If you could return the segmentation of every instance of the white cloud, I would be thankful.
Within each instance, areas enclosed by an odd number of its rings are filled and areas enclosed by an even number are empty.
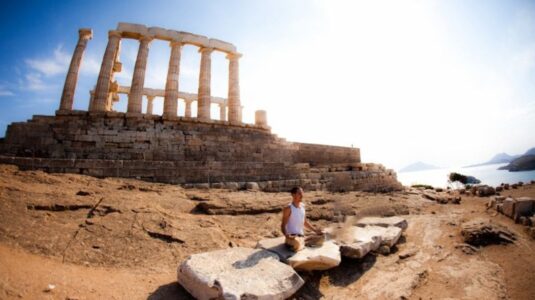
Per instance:
[[[92,75],[96,75],[99,73],[101,64],[100,63],[97,59],[92,56],[84,56],[81,63],[80,69],[80,73],[83,74]]]
[[[49,57],[37,59],[26,59],[25,61],[28,66],[35,71],[39,72],[47,76],[53,76],[66,73],[70,62],[71,56],[63,50],[63,46],[59,44],[54,51],[52,57]]]
[[[32,72],[25,75],[25,80],[22,84],[21,89],[27,89],[31,91],[42,91],[49,90],[55,86],[47,84],[43,81],[41,74],[34,72]]]
[[[2,85],[0,85],[0,97],[10,96],[14,96],[15,94],[10,90],[6,87]]]

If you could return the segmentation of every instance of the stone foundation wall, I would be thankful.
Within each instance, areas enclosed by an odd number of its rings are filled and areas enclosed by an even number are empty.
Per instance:
[[[0,142],[0,163],[14,164],[23,169],[38,169],[50,172],[85,174],[98,177],[122,177],[177,184],[199,184],[218,187],[232,181],[240,188],[247,182],[257,182],[262,189],[268,191],[287,190],[297,183],[311,189],[348,190],[369,190],[397,189],[401,187],[394,172],[379,165],[360,163],[360,149],[288,142],[270,133],[270,128],[252,125],[232,126],[225,122],[212,121],[203,123],[190,118],[163,119],[159,116],[105,113],[71,112],[54,116],[35,116],[27,122],[14,123],[9,126],[4,140]]]

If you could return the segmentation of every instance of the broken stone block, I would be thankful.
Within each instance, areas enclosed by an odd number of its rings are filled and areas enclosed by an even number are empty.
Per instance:
[[[332,241],[325,241],[321,247],[307,247],[288,258],[288,262],[294,269],[302,271],[323,270],[330,269],[339,265],[341,261],[340,249],[339,246]]]
[[[265,250],[236,247],[192,255],[179,266],[177,274],[177,280],[191,295],[198,299],[286,299],[296,292],[304,283],[303,279],[289,266],[280,262],[275,254]]]
[[[516,201],[512,198],[506,198],[502,204],[501,211],[504,215],[505,215],[511,218],[515,217],[514,216],[515,205]]]
[[[408,223],[407,222],[404,218],[396,216],[391,216],[393,217],[366,217],[359,220],[356,224],[357,226],[361,226],[361,227],[370,225],[374,225],[378,226],[385,227],[393,226],[398,227],[404,230],[408,227]]]
[[[385,229],[384,227],[374,226],[373,230],[370,226],[363,227],[338,225],[330,227],[325,230],[332,238],[336,243],[340,245],[340,249],[342,256],[353,258],[361,258],[371,251],[375,251],[381,246],[382,240],[381,235]],[[398,229],[401,234],[401,229]]]
[[[516,199],[516,201],[514,209],[514,221],[518,220],[519,217],[524,216],[531,216],[533,213],[533,208],[535,201],[534,199],[527,197],[521,197]]]

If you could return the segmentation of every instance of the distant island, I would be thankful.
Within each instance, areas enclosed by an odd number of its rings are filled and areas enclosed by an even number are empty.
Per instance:
[[[416,162],[414,163],[409,165],[399,170],[399,172],[411,172],[428,170],[439,169],[440,167],[421,162]]]
[[[506,153],[499,153],[492,157],[489,161],[482,163],[466,166],[465,168],[477,167],[480,166],[496,164],[509,163],[522,155],[510,155]]]
[[[535,170],[535,148],[532,148],[529,150],[523,155],[513,160],[507,165],[499,168],[499,170],[520,171],[528,171]]]

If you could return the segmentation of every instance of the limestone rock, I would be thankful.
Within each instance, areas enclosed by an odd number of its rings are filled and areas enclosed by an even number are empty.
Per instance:
[[[245,189],[248,190],[255,191],[259,191],[260,189],[258,183],[254,182],[247,182],[245,185]]]
[[[514,216],[514,213],[516,201],[512,198],[508,198],[504,200],[504,201],[501,208],[501,212],[505,215],[511,218],[515,217]]]
[[[408,227],[408,223],[407,222],[404,218],[396,216],[391,216],[393,217],[366,217],[359,220],[358,221],[356,225],[361,227],[363,226],[374,225],[384,227],[393,226],[398,227],[404,230]]]
[[[303,271],[322,270],[330,269],[339,265],[341,261],[340,249],[338,245],[331,241],[327,241],[320,247],[307,247],[288,258],[288,262],[294,269]]]
[[[519,217],[524,216],[530,216],[533,214],[534,210],[535,200],[531,198],[527,197],[521,197],[517,199],[516,198],[516,202],[514,210],[514,220],[517,221]]]
[[[251,249],[238,247],[192,255],[179,266],[177,277],[179,283],[192,295],[198,299],[286,299],[296,292],[304,283],[303,279],[290,267],[280,262],[275,254],[259,249]]]

